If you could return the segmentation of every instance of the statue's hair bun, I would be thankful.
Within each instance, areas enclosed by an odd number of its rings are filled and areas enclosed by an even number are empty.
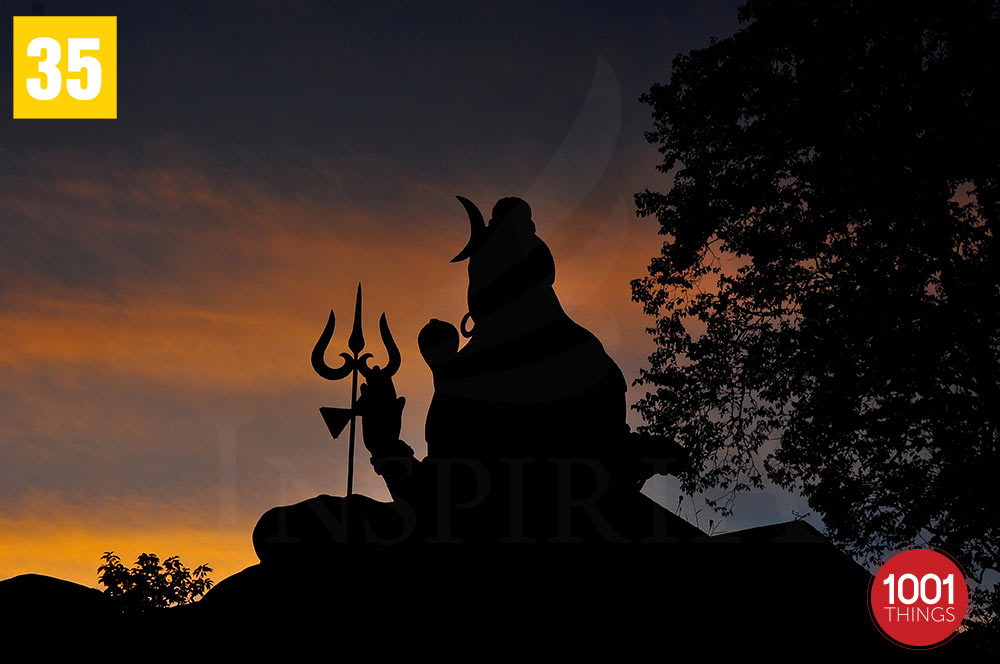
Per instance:
[[[505,226],[510,225],[517,235],[531,234],[535,232],[531,209],[528,203],[522,199],[515,197],[506,197],[499,200],[493,208],[490,226]]]

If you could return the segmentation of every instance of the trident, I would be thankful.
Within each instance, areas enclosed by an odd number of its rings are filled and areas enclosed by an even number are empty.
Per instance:
[[[390,332],[384,312],[379,319],[379,332],[389,358],[386,368],[370,367],[366,364],[373,354],[365,353],[359,356],[365,345],[361,320],[362,298],[361,283],[358,284],[353,329],[348,341],[348,348],[352,353],[339,353],[344,360],[340,368],[331,368],[326,363],[324,357],[333,335],[335,326],[335,314],[331,308],[327,323],[312,352],[311,362],[316,373],[327,380],[336,381],[352,375],[351,408],[320,407],[320,411],[334,439],[338,438],[346,425],[350,422],[348,478],[346,496],[352,496],[355,441],[355,427],[359,371],[369,382],[372,377],[392,377],[400,367],[401,356]]]

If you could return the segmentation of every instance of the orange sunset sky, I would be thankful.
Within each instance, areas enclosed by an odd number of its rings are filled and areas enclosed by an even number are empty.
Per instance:
[[[556,290],[568,314],[597,335],[631,380],[653,348],[640,307],[630,300],[629,280],[641,275],[662,241],[654,220],[636,218],[632,194],[670,186],[668,176],[655,171],[659,154],[642,139],[650,114],[637,98],[653,81],[667,79],[671,57],[735,30],[735,2],[575,4],[542,8],[537,3],[398,5],[354,11],[319,2],[223,3],[92,3],[88,13],[119,16],[119,118],[105,121],[3,121],[0,187],[0,579],[26,572],[44,573],[95,586],[100,553],[112,549],[130,563],[142,550],[214,566],[216,581],[256,562],[249,534],[265,509],[346,488],[346,440],[332,441],[317,408],[349,404],[349,384],[327,382],[312,373],[308,357],[332,307],[339,316],[332,351],[346,344],[356,283],[363,281],[367,338],[378,358],[377,319],[384,310],[404,358],[395,386],[407,399],[402,436],[423,456],[423,423],[432,388],[430,373],[416,351],[416,333],[431,316],[458,323],[465,311],[466,265],[448,263],[467,240],[467,220],[454,195],[468,196],[487,213],[499,196],[520,195],[531,204],[539,236],[549,244],[557,264]],[[788,519],[802,502],[777,491],[747,498],[728,524],[733,528]],[[389,498],[360,444],[354,490],[382,499]],[[673,508],[680,493],[670,479],[655,479],[645,491]],[[80,13],[73,3],[46,2],[48,15]],[[5,2],[9,16],[32,13],[30,2]],[[629,388],[630,404],[642,394],[642,386]]]

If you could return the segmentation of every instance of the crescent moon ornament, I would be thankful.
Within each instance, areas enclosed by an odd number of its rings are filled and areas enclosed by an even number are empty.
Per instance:
[[[476,205],[467,198],[460,196],[456,196],[467,212],[469,219],[471,232],[469,241],[459,254],[454,257],[450,262],[460,262],[470,257],[481,245],[486,233],[486,224],[483,215]]]

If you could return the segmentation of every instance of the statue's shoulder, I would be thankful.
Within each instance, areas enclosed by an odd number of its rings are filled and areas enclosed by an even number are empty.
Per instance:
[[[457,353],[447,369],[447,379],[436,384],[436,390],[459,394],[491,395],[503,400],[515,394],[522,399],[537,401],[590,392],[603,394],[624,393],[628,386],[620,368],[606,351],[604,345],[594,334],[567,316],[561,316],[515,337],[500,341],[473,336]]]

